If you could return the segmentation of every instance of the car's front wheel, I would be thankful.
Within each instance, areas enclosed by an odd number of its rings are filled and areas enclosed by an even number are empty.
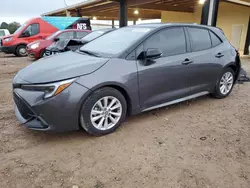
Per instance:
[[[107,87],[108,88],[103,88],[96,91],[92,93],[84,103],[81,109],[80,120],[80,124],[90,135],[100,136],[114,132],[121,124],[124,120],[126,116],[127,108],[127,103],[123,95],[117,90],[113,88]]]
[[[211,95],[214,97],[220,99],[227,97],[232,91],[234,85],[235,77],[235,73],[232,69],[228,67],[227,69],[226,67],[221,75],[219,80],[216,85],[215,92]]]

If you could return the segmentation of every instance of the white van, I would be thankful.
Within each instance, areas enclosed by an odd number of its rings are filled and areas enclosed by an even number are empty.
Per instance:
[[[0,29],[0,47],[2,44],[1,38],[4,36],[10,35],[10,34],[9,30],[5,29]],[[1,53],[1,49],[0,51]]]
[[[10,35],[9,31],[6,29],[0,29],[0,38],[7,35]]]

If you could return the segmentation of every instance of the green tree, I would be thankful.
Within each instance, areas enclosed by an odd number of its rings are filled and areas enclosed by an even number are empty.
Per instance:
[[[9,24],[5,23],[7,22],[2,22],[1,27],[0,25],[0,29],[8,29],[11,34],[12,34],[20,27],[20,23],[16,22],[13,22]]]
[[[0,27],[2,29],[8,29],[8,24],[6,22],[2,22],[1,26]]]

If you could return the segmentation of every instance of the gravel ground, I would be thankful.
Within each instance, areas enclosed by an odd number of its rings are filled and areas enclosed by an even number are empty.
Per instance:
[[[81,131],[62,133],[47,133],[31,131],[20,126],[14,115],[11,88],[11,81],[16,72],[32,62],[27,58],[17,58],[12,56],[0,54],[0,188],[34,188],[38,187],[55,188],[60,187],[89,188],[115,188],[119,187],[130,188],[219,188],[250,188],[250,84],[236,85],[230,97],[222,100],[213,99],[208,96],[146,113],[129,118],[115,133],[102,137],[92,137]],[[250,72],[250,60],[244,60],[244,68]]]

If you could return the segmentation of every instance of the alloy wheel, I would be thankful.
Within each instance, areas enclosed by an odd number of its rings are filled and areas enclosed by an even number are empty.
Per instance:
[[[233,86],[234,78],[233,74],[230,72],[226,72],[222,77],[220,81],[220,91],[223,95],[227,95],[231,90]]]
[[[118,123],[121,118],[122,114],[122,107],[121,103],[117,98],[110,96],[106,96],[97,101],[94,105],[91,111],[90,116],[91,121],[93,125],[96,129],[104,131],[104,130],[108,130],[112,128]]]

